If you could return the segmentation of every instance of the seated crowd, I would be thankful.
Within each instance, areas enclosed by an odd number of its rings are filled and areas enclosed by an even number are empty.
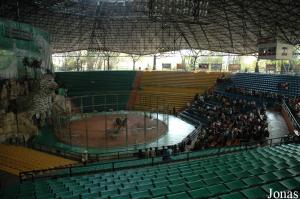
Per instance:
[[[251,90],[245,88],[237,87],[236,87],[232,86],[234,87],[229,87],[225,89],[226,92],[240,95],[245,96],[251,96],[256,97],[261,99],[262,98],[267,99],[265,100],[279,101],[283,98],[282,96],[277,94],[278,93],[267,92]]]
[[[196,114],[204,116],[204,125],[201,129],[194,147],[194,150],[198,150],[204,148],[218,146],[222,146],[235,145],[241,142],[259,141],[269,136],[266,119],[266,111],[264,107],[257,107],[254,101],[238,100],[232,100],[228,98],[214,94],[207,93],[199,97],[188,109],[190,113],[199,112]]]

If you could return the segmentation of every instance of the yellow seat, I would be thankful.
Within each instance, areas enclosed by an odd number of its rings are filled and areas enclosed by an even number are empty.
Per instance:
[[[41,152],[31,149],[25,147],[19,146],[8,145],[0,144],[0,169],[13,174],[17,175],[21,172],[35,170],[47,169],[52,168],[75,164],[77,162],[71,160]]]
[[[203,93],[214,85],[218,77],[224,73],[215,72],[211,73],[199,72],[200,73],[185,72],[181,72],[153,71],[151,72],[143,72],[141,79],[141,87],[137,94],[134,108],[137,110],[146,110],[150,111],[156,109],[158,105],[164,104],[168,109],[170,111],[175,107],[177,111],[184,109],[187,103],[192,101],[196,93],[201,94]]]

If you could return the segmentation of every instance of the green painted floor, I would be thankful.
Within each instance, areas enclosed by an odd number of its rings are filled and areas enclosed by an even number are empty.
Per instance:
[[[83,153],[86,149],[89,154],[97,154],[101,155],[106,156],[110,154],[116,154],[116,152],[126,153],[134,150],[147,148],[152,147],[159,147],[177,144],[183,140],[186,136],[194,130],[194,126],[187,123],[176,117],[169,115],[169,125],[168,132],[157,140],[151,143],[146,144],[142,144],[131,146],[119,148],[96,148],[88,147],[90,148],[76,146],[65,144],[59,141],[56,137],[52,128],[47,127],[40,129],[39,135],[33,140],[34,144],[43,146],[47,146],[50,148],[58,150],[62,152],[77,153]],[[162,115],[158,114],[158,118],[162,121]]]

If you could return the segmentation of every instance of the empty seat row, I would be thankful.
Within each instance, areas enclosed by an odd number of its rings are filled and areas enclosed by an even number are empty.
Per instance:
[[[41,180],[34,182],[29,182],[22,184],[3,195],[3,198],[93,198],[184,198],[244,198],[253,199],[266,197],[270,188],[274,190],[299,190],[300,186],[300,159],[297,154],[300,152],[300,146],[296,144],[291,144],[273,147],[266,147],[254,149],[247,151],[229,154],[203,159],[199,159],[181,162],[158,165],[159,166],[148,167],[87,175],[61,178],[49,180]]]
[[[24,147],[20,146],[8,145],[0,144],[0,169],[16,175],[19,175],[20,172],[36,170],[46,169],[65,166],[70,165],[77,163],[74,161],[70,160],[56,156],[34,150]]]

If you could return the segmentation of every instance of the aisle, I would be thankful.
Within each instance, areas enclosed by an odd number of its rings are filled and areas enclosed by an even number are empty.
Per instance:
[[[289,133],[287,125],[281,113],[273,111],[267,111],[267,113],[268,129],[270,134],[269,138],[272,138],[283,137],[283,136],[288,134]]]

